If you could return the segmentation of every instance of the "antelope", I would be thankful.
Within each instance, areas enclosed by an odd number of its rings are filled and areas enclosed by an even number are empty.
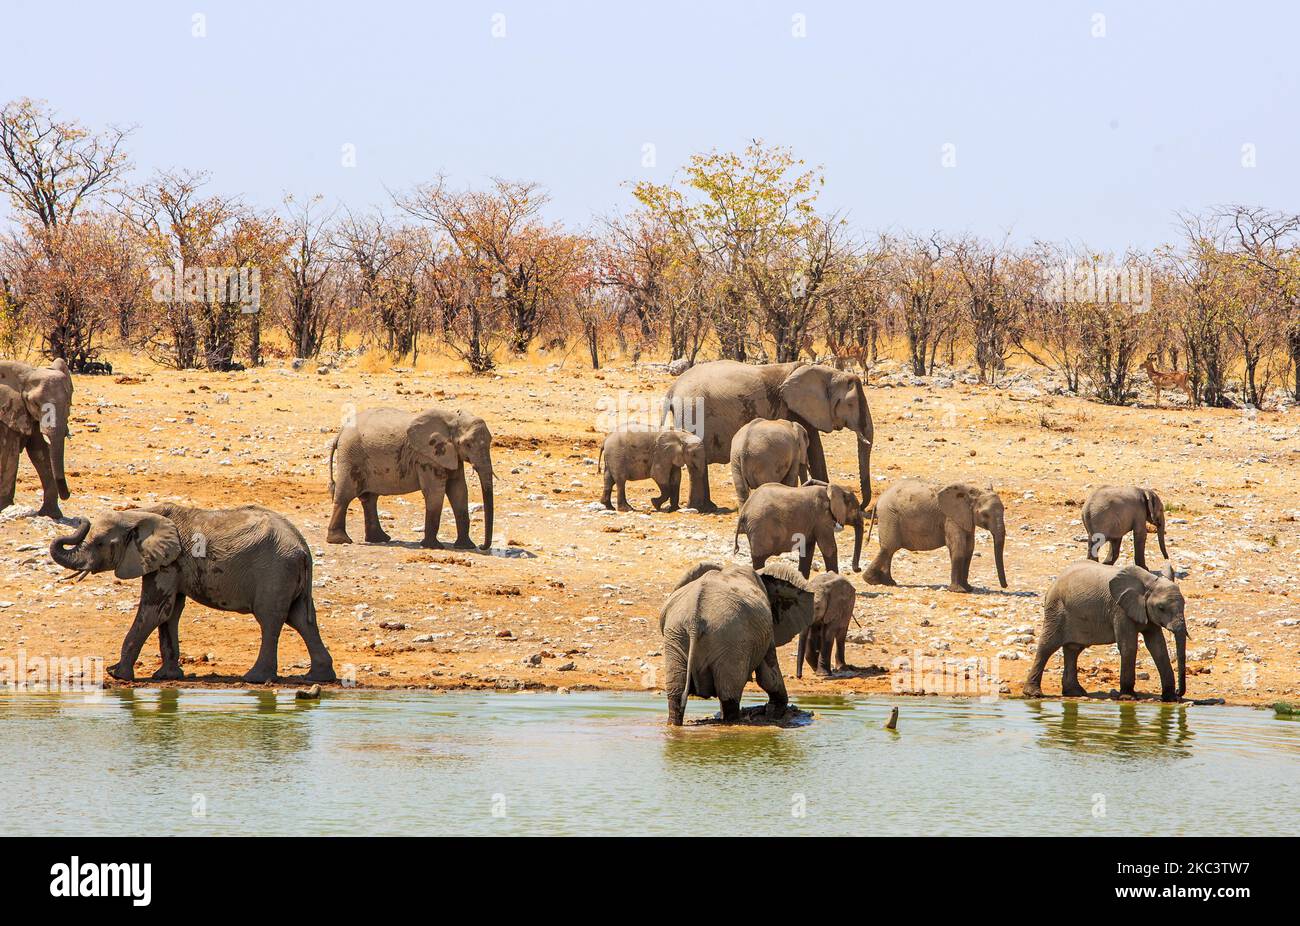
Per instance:
[[[1148,353],[1146,361],[1140,366],[1147,374],[1156,392],[1156,403],[1159,408],[1162,389],[1178,388],[1187,395],[1190,404],[1195,404],[1195,397],[1189,383],[1189,376],[1188,372],[1168,371],[1161,371],[1155,367],[1156,353]]]

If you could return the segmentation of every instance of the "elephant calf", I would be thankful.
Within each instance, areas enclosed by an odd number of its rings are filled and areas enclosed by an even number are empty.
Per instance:
[[[927,551],[947,546],[951,563],[949,591],[970,592],[969,569],[974,549],[974,528],[979,527],[992,533],[996,568],[1000,587],[1007,588],[1003,558],[1005,541],[1004,507],[1000,498],[991,488],[987,490],[957,482],[941,489],[917,480],[903,480],[886,490],[877,501],[872,522],[879,520],[879,551],[862,578],[869,584],[895,585],[891,572],[892,558],[898,550]]]
[[[801,678],[805,657],[810,668],[818,675],[828,675],[832,672],[846,669],[845,647],[848,630],[856,601],[856,593],[850,580],[838,574],[829,572],[820,574],[810,580],[809,585],[814,595],[814,623],[799,638],[796,662],[796,677]],[[835,643],[835,662],[833,671],[831,666],[832,643]]]
[[[669,503],[667,511],[675,511],[679,506],[682,466],[697,474],[705,465],[703,443],[700,438],[684,430],[667,428],[660,430],[620,430],[612,432],[605,438],[597,464],[599,473],[603,458],[605,475],[602,502],[606,509],[614,509],[610,498],[617,485],[618,511],[633,511],[626,498],[626,483],[630,480],[653,479],[661,492],[651,503],[657,511],[666,499]]]
[[[119,579],[143,578],[137,614],[122,644],[120,661],[107,671],[118,680],[134,680],[134,666],[144,641],[157,628],[162,664],[153,679],[182,679],[179,657],[178,624],[187,597],[213,609],[253,614],[261,628],[261,646],[255,665],[242,677],[248,683],[272,681],[278,670],[278,643],[282,626],[287,622],[304,640],[311,660],[309,680],[334,681],[332,658],[320,638],[312,594],[312,555],[304,538],[285,517],[257,505],[215,511],[164,503],[153,507],[109,512],[92,522],[82,518],[75,534],[53,540],[49,552],[54,562],[81,575],[112,570]]]
[[[1077,663],[1079,652],[1091,645],[1117,644],[1120,654],[1120,698],[1134,698],[1137,637],[1140,632],[1160,677],[1162,701],[1179,700],[1185,692],[1186,627],[1183,595],[1174,580],[1172,566],[1167,564],[1159,575],[1135,565],[1120,567],[1087,561],[1068,566],[1055,580],[1045,596],[1043,624],[1038,649],[1023,688],[1024,697],[1042,697],[1041,682],[1046,663],[1058,649],[1064,649],[1063,696],[1084,697],[1087,693],[1078,682]],[[1162,630],[1169,629],[1175,638],[1178,662],[1177,688]]]
[[[793,487],[778,483],[767,483],[754,490],[739,511],[734,541],[733,552],[738,552],[738,536],[743,533],[748,536],[752,565],[758,569],[771,557],[792,551],[799,552],[801,572],[806,579],[810,574],[814,548],[820,551],[827,571],[838,572],[838,551],[835,534],[847,524],[854,525],[855,537],[852,568],[858,570],[864,527],[864,517],[856,495],[843,487],[811,480],[803,486]]]
[[[798,486],[808,479],[808,432],[800,423],[786,420],[755,419],[742,427],[732,439],[730,462],[733,482],[739,504],[743,505],[752,490],[765,483],[779,483],[791,486]]]
[[[379,496],[422,491],[425,505],[423,548],[442,547],[437,538],[445,496],[450,501],[456,524],[455,548],[472,549],[465,463],[472,465],[478,477],[483,499],[485,550],[491,548],[494,515],[491,434],[483,419],[458,409],[435,407],[415,415],[388,407],[363,411],[336,436],[330,446],[330,491],[334,501],[326,539],[330,543],[351,543],[346,530],[347,509],[352,499],[361,499],[366,542],[383,543],[391,539],[380,524],[377,507]],[[334,462],[336,453],[339,459],[337,481]]]
[[[748,567],[701,563],[689,570],[670,593],[660,611],[660,630],[663,635],[669,724],[682,725],[688,695],[720,699],[722,720],[735,723],[740,717],[739,703],[745,686],[752,676],[769,697],[768,717],[780,717],[789,703],[778,660],[776,649],[802,633],[813,621],[813,595],[807,583],[790,564],[778,560],[758,572]]]
[[[1109,553],[1105,564],[1114,564],[1119,555],[1124,535],[1132,531],[1134,548],[1133,563],[1145,568],[1145,547],[1148,523],[1156,528],[1161,555],[1168,560],[1165,542],[1166,518],[1162,501],[1153,490],[1132,486],[1104,486],[1093,491],[1084,504],[1082,518],[1088,537],[1088,559],[1096,561],[1101,542],[1109,542]]]

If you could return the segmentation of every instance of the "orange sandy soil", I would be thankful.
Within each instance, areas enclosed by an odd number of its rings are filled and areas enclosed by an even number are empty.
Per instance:
[[[672,381],[660,366],[616,361],[604,371],[585,369],[577,352],[558,368],[550,356],[513,364],[493,376],[470,376],[440,362],[420,369],[385,369],[373,356],[318,374],[315,362],[296,372],[275,361],[265,369],[229,374],[167,371],[134,357],[113,357],[116,376],[77,377],[69,448],[70,516],[173,500],[211,508],[256,503],[281,511],[299,526],[314,550],[316,609],[338,672],[364,687],[655,689],[662,662],[656,614],[667,590],[686,567],[700,559],[730,560],[735,514],[653,513],[653,483],[631,483],[632,514],[593,511],[602,484],[594,463],[601,439],[599,402],[625,394],[653,401]],[[1169,512],[1169,550],[1184,579],[1191,628],[1188,697],[1261,704],[1300,695],[1299,493],[1300,411],[1262,413],[1252,419],[1234,411],[1142,406],[1119,409],[1041,391],[1036,370],[1016,387],[882,385],[892,377],[873,375],[868,394],[876,425],[875,494],[900,477],[993,482],[1007,505],[1009,590],[998,589],[987,535],[978,539],[971,595],[947,592],[947,553],[898,554],[893,568],[898,588],[860,587],[848,658],[854,667],[897,667],[900,660],[998,660],[1002,694],[1018,695],[1040,624],[1043,593],[1060,568],[1084,556],[1079,509],[1090,488],[1109,483],[1147,484],[1160,490]],[[349,404],[419,410],[437,402],[463,406],[487,418],[494,434],[497,483],[497,554],[418,548],[423,512],[419,494],[380,500],[390,545],[327,545],[327,444]],[[102,574],[72,585],[45,554],[50,539],[68,528],[18,511],[39,504],[37,480],[24,457],[15,506],[0,523],[0,657],[97,656],[115,662],[140,586]],[[217,612],[189,603],[179,631],[188,684],[234,684],[255,658],[260,635],[252,616]],[[913,673],[795,680],[793,644],[780,653],[791,692],[823,694],[940,688]],[[1117,659],[1110,647],[1095,647],[1081,657],[1081,681],[1092,692],[1117,688]],[[857,485],[851,438],[840,432],[825,439],[833,480]],[[281,673],[301,677],[308,662],[301,640],[286,627],[280,646]],[[715,501],[735,510],[726,466],[711,470]],[[1140,659],[1138,692],[1159,691],[1153,666]],[[160,662],[152,639],[136,665],[145,680]],[[1060,691],[1059,653],[1044,678],[1048,695]],[[363,536],[356,502],[348,520],[353,539]],[[450,510],[445,511],[442,539],[452,539]],[[474,514],[473,535],[481,542],[481,514]],[[1152,534],[1148,561],[1160,561]]]

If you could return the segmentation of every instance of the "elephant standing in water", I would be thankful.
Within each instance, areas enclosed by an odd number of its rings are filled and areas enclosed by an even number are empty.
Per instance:
[[[38,515],[59,519],[63,516],[58,501],[70,498],[64,463],[73,386],[68,366],[61,358],[46,367],[35,367],[15,361],[0,361],[0,510],[14,503],[19,452],[25,450],[41,482],[43,499]]]
[[[1114,564],[1119,555],[1124,535],[1132,531],[1134,548],[1133,563],[1145,569],[1145,547],[1148,523],[1156,528],[1161,555],[1168,560],[1165,542],[1166,518],[1162,501],[1153,490],[1132,486],[1104,486],[1093,491],[1084,504],[1082,518],[1088,537],[1088,559],[1096,561],[1101,542],[1108,541],[1110,549],[1106,564]]]
[[[880,523],[878,554],[862,576],[868,584],[894,585],[891,569],[893,555],[900,549],[927,551],[946,546],[950,555],[950,591],[970,592],[969,569],[974,549],[974,534],[976,526],[989,531],[993,537],[996,568],[1000,587],[1007,588],[1003,557],[1005,542],[1004,505],[995,492],[960,483],[939,488],[917,480],[903,480],[889,488],[878,500],[873,518]]]
[[[1064,649],[1063,697],[1087,697],[1087,693],[1078,682],[1077,661],[1079,653],[1089,645],[1117,644],[1120,654],[1120,698],[1129,700],[1135,696],[1137,637],[1140,632],[1161,680],[1161,700],[1174,702],[1185,694],[1186,627],[1184,598],[1174,579],[1172,566],[1167,564],[1159,575],[1135,565],[1120,567],[1087,561],[1069,565],[1050,586],[1044,601],[1044,619],[1038,649],[1022,690],[1025,697],[1042,697],[1041,680],[1047,662],[1058,649]],[[1170,630],[1175,640],[1178,661],[1177,688],[1161,628]]]
[[[724,566],[702,562],[687,572],[671,592],[660,611],[660,630],[663,635],[669,724],[682,725],[688,695],[719,699],[724,722],[739,721],[741,694],[752,676],[769,697],[767,713],[772,719],[782,716],[789,702],[777,656],[777,648],[793,639],[813,623],[813,595],[807,583],[790,564],[777,560],[758,572],[746,566]]]
[[[330,491],[334,502],[326,540],[330,543],[351,543],[346,530],[347,507],[354,498],[361,498],[366,542],[385,543],[392,539],[382,529],[376,507],[380,496],[422,491],[425,503],[424,548],[442,547],[437,538],[445,496],[450,501],[456,524],[455,548],[471,549],[474,545],[469,534],[469,509],[465,463],[475,468],[482,492],[484,519],[484,550],[491,548],[494,515],[491,434],[483,419],[460,410],[436,407],[415,415],[395,409],[383,408],[361,411],[333,440],[330,447]],[[334,458],[338,455],[338,472],[336,480]]]
[[[213,609],[253,614],[261,627],[262,639],[256,663],[242,678],[248,683],[267,683],[278,673],[278,640],[285,622],[302,636],[311,660],[309,680],[334,681],[332,660],[320,637],[312,594],[312,555],[304,538],[286,518],[265,508],[249,506],[225,510],[211,510],[164,504],[147,508],[108,512],[91,522],[82,518],[75,534],[53,540],[48,553],[57,564],[82,575],[112,570],[119,579],[143,578],[137,614],[123,642],[120,661],[106,671],[116,679],[134,680],[134,664],[147,637],[157,629],[162,664],[153,679],[181,679],[178,626],[187,597]]]
[[[819,433],[847,429],[856,435],[862,505],[866,506],[871,499],[870,462],[874,428],[860,377],[821,365],[800,362],[754,365],[724,359],[696,365],[678,377],[666,395],[664,415],[676,418],[676,424],[704,438],[707,463],[730,463],[732,440],[743,425],[757,418],[788,419],[804,426],[808,439],[808,468],[812,478],[828,482],[826,461]],[[688,506],[704,513],[718,510],[711,498],[706,465],[699,480],[693,473]]]

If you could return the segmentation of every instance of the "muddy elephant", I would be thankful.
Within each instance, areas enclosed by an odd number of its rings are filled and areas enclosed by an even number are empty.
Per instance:
[[[468,549],[474,546],[469,533],[470,518],[465,464],[473,466],[481,487],[484,518],[484,551],[492,546],[494,510],[491,434],[483,419],[458,409],[437,407],[415,414],[385,407],[361,411],[336,436],[330,446],[330,490],[334,503],[326,537],[328,543],[351,543],[346,530],[347,507],[354,498],[361,499],[366,543],[385,543],[391,539],[380,524],[377,507],[379,496],[422,491],[425,503],[423,547],[436,548],[444,496],[450,501],[456,525],[455,547]]]
[[[773,557],[791,551],[799,553],[799,570],[806,577],[810,575],[814,550],[821,552],[826,571],[838,573],[838,549],[835,535],[846,525],[853,525],[855,538],[852,568],[858,570],[863,537],[864,514],[855,494],[843,487],[810,480],[805,486],[791,487],[777,483],[764,484],[753,491],[738,514],[732,552],[738,552],[738,538],[743,532],[748,538],[752,565],[757,569]]]
[[[1132,531],[1134,548],[1133,563],[1145,568],[1145,546],[1149,523],[1156,529],[1160,551],[1165,560],[1169,559],[1166,549],[1166,519],[1163,503],[1154,490],[1132,486],[1104,486],[1093,491],[1084,504],[1082,518],[1088,537],[1088,559],[1097,561],[1101,543],[1109,542],[1109,552],[1105,564],[1114,564],[1119,555],[1124,535]]]
[[[806,582],[789,563],[777,561],[759,571],[743,566],[700,563],[684,575],[667,598],[660,612],[660,629],[663,636],[669,723],[676,726],[682,724],[688,695],[719,699],[724,722],[738,721],[743,689],[752,676],[769,698],[768,717],[781,717],[789,703],[776,649],[798,636],[813,621],[813,595]]]
[[[873,424],[860,377],[821,365],[801,362],[755,365],[726,360],[698,364],[682,374],[670,388],[664,401],[664,417],[704,438],[707,463],[729,463],[733,438],[743,425],[755,419],[786,419],[800,423],[808,431],[808,468],[812,478],[829,481],[820,433],[847,428],[856,438],[862,504],[870,502],[870,457],[874,435]],[[692,478],[688,505],[705,513],[718,510],[710,496],[707,465],[698,480]]]
[[[278,670],[278,643],[282,627],[286,623],[301,635],[310,656],[309,680],[334,681],[333,661],[320,636],[312,593],[312,560],[310,548],[298,530],[285,517],[257,505],[217,511],[163,503],[152,507],[109,512],[91,521],[81,519],[75,534],[55,539],[48,550],[55,563],[81,575],[113,570],[118,579],[142,579],[141,595],[135,618],[124,639],[119,662],[106,670],[115,678],[132,681],[139,650],[154,630],[158,630],[162,664],[153,679],[181,679],[178,625],[187,598],[217,610],[253,614],[261,628],[261,645],[256,661],[243,678],[248,683],[264,683],[276,677]]]
[[[45,367],[34,367],[17,361],[0,361],[0,510],[14,503],[19,453],[24,449],[41,482],[43,498],[38,514],[56,519],[62,517],[58,499],[67,500],[70,496],[65,470],[65,443],[68,437],[73,384],[67,364],[60,358]]]
[[[598,473],[603,459],[605,473],[602,502],[606,509],[613,509],[611,495],[617,486],[618,511],[633,511],[626,498],[626,483],[630,480],[654,479],[660,494],[650,502],[657,511],[666,500],[670,511],[678,510],[682,468],[696,472],[705,465],[703,446],[700,438],[688,432],[676,429],[656,430],[622,430],[611,432],[604,441],[597,463]]]
[[[899,549],[927,551],[947,546],[951,561],[949,591],[970,592],[969,569],[973,554],[975,527],[989,531],[993,538],[995,561],[1000,587],[1007,588],[1004,564],[1005,531],[1003,503],[995,491],[957,482],[942,488],[916,480],[904,480],[890,487],[877,501],[872,523],[879,520],[879,551],[862,578],[869,584],[895,585],[891,570],[892,558]]]
[[[848,630],[856,601],[856,593],[851,580],[838,574],[827,572],[813,577],[808,583],[814,595],[814,622],[799,638],[796,659],[796,677],[801,678],[805,659],[814,673],[823,676],[846,669],[845,647]],[[835,663],[832,671],[832,643],[835,648]]]
[[[1180,700],[1185,692],[1186,630],[1184,597],[1174,579],[1173,567],[1168,563],[1158,575],[1136,565],[1121,567],[1086,561],[1069,565],[1051,585],[1044,600],[1044,618],[1037,651],[1022,690],[1026,697],[1042,697],[1041,680],[1047,661],[1059,649],[1064,649],[1063,697],[1088,696],[1078,681],[1077,662],[1080,651],[1091,645],[1117,644],[1120,655],[1120,698],[1134,699],[1137,638],[1140,633],[1160,677],[1162,701]],[[1162,630],[1172,632],[1176,646],[1178,664],[1177,687]]]
[[[808,432],[800,423],[786,420],[755,419],[741,427],[731,441],[730,462],[733,482],[739,504],[743,504],[753,489],[770,482],[794,486],[801,485],[808,477],[807,453],[809,444]]]

